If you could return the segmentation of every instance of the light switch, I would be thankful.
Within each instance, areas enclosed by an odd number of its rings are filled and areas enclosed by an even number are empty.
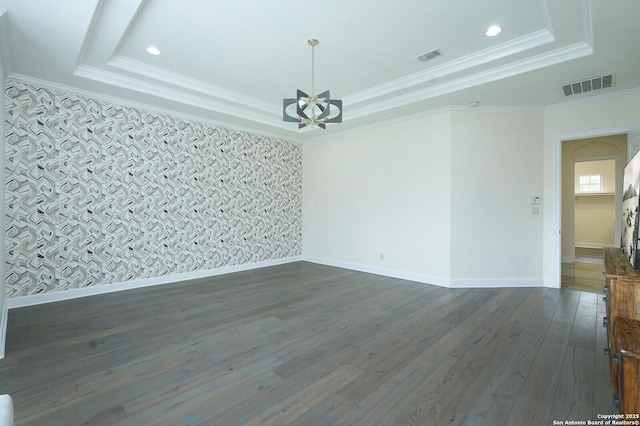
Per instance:
[[[537,205],[539,205],[541,202],[541,197],[539,196],[531,196],[530,200],[530,204]]]

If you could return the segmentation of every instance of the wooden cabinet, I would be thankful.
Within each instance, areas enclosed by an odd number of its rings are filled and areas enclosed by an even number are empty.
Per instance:
[[[620,383],[621,379],[620,362],[621,358],[620,351],[620,343],[631,344],[627,341],[619,339],[616,333],[619,328],[618,322],[629,319],[640,320],[640,273],[631,266],[621,249],[617,248],[603,248],[606,282],[604,287],[606,304],[606,316],[603,324],[607,329],[608,352],[610,365],[611,388],[617,398],[623,399]],[[637,385],[640,376],[627,376],[631,370],[630,366],[625,373],[625,381],[635,380]],[[625,349],[625,356],[629,359],[628,345]],[[628,321],[622,327],[622,329],[628,328]],[[621,405],[624,406],[624,400]]]
[[[637,415],[640,411],[640,321],[628,318],[619,318],[616,322],[615,327],[616,345],[619,351],[615,356],[614,361],[618,367],[618,392],[620,404],[619,409],[625,414],[633,414]]]

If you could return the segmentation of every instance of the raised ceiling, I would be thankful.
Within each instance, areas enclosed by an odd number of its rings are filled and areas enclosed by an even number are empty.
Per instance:
[[[304,0],[185,0],[0,0],[0,58],[9,78],[170,113],[302,142],[338,132],[449,106],[466,106],[477,100],[481,106],[520,107],[541,107],[640,88],[640,0],[457,0],[437,1],[415,0],[326,0],[320,3]],[[330,89],[332,98],[344,101],[344,123],[329,125],[327,130],[311,129],[298,130],[296,124],[282,122],[281,99],[295,97],[296,89],[311,91],[311,50],[306,41],[312,37],[321,41],[315,52],[315,92]],[[562,88],[564,84],[613,73],[613,87],[565,97]],[[505,29],[497,37],[486,37],[483,32],[494,23]],[[424,63],[416,58],[437,48],[441,55]],[[144,50],[151,45],[158,47],[162,54],[153,57]]]

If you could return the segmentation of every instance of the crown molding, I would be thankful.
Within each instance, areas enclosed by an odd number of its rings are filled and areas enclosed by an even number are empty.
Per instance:
[[[283,129],[290,130],[286,124],[274,118],[279,117],[280,113],[267,103],[227,90],[119,56],[115,56],[108,64],[122,70],[145,76],[189,90],[210,95],[211,99],[181,91],[89,65],[81,65],[76,68],[74,75],[116,86],[161,97],[165,99],[251,120],[259,123]],[[591,47],[584,43],[577,43],[532,57],[446,82],[408,94],[350,109],[344,121],[363,117],[432,98],[530,71],[593,53]],[[473,60],[487,57],[485,53],[479,52],[455,62],[454,66],[461,68],[447,71],[449,63],[438,66],[438,76],[451,73],[480,63],[473,64]],[[413,75],[408,77],[398,86],[398,80],[389,84],[385,90],[398,90],[402,87],[408,87],[424,79],[425,73],[418,73],[422,76]],[[527,38],[526,43],[539,45],[543,41],[553,37],[551,33],[545,30]],[[503,55],[504,51],[512,51],[526,42],[521,41],[504,44],[502,48],[495,50],[494,55]],[[348,96],[342,99],[345,105],[356,103],[353,97]],[[428,80],[435,77],[430,69]],[[370,100],[378,96],[370,95]]]
[[[640,94],[640,87],[632,89],[621,91],[565,102],[544,106],[528,106],[524,105],[516,106],[483,105],[473,108],[467,105],[451,105],[432,109],[376,122],[371,124],[329,133],[318,133],[317,137],[310,138],[303,141],[293,138],[284,138],[280,135],[269,132],[259,131],[260,135],[300,145],[319,142],[337,137],[406,122],[415,119],[459,111],[500,112],[545,112],[603,101],[612,100]],[[214,126],[227,128],[254,134],[258,132],[254,129],[205,118],[201,116],[182,113],[172,109],[165,109],[149,104],[131,101],[97,92],[88,91],[71,86],[60,84],[16,74],[11,74],[8,79],[62,92],[91,98],[96,100],[157,113],[179,118],[198,122]]]
[[[514,113],[527,112],[544,112],[544,106],[526,105],[481,105],[476,107],[472,107],[468,105],[451,105],[451,112],[458,111],[469,111],[492,112],[504,112],[508,113],[510,112]]]
[[[545,106],[545,111],[552,111],[554,110],[572,107],[598,102],[612,100],[640,94],[640,87],[630,89],[601,94],[596,96],[590,96],[579,99],[553,104]]]
[[[548,29],[544,29],[493,47],[479,51],[408,76],[364,90],[355,94],[343,97],[343,102],[352,104],[368,102],[372,99],[422,84],[434,79],[443,77],[478,66],[555,41],[554,35]]]
[[[341,98],[348,112],[344,117],[345,122],[413,104],[433,98],[534,70],[593,53],[588,41],[545,52],[528,59],[524,59],[476,72],[472,70],[481,66],[489,66],[493,62],[556,42],[548,7],[547,0],[538,0],[542,21],[541,29],[503,43],[386,83]],[[100,31],[97,24],[97,17],[108,12],[104,2],[100,1],[97,7],[82,50],[74,75],[135,92],[148,94],[168,101],[203,109],[228,116],[230,122],[241,121],[251,121],[263,126],[292,133],[296,142],[309,137],[304,130],[296,132],[290,125],[281,120],[281,105],[268,102],[145,63],[115,53],[126,31],[127,25],[122,24],[123,32],[116,38],[112,33],[110,53],[103,51],[101,55],[108,55],[103,65],[95,66],[88,56],[90,41],[95,39]],[[591,33],[591,17],[590,0],[581,7],[585,37]],[[131,7],[127,15],[129,24],[133,22],[144,4],[144,0],[138,0],[137,4]],[[431,81],[446,79],[465,71],[470,73],[464,76],[426,87]],[[410,93],[406,90],[422,87]]]
[[[592,54],[593,50],[588,44],[581,42],[528,58],[457,79],[407,94],[351,110],[348,118],[358,118],[429,99],[439,96],[495,81],[578,58]]]
[[[121,70],[148,77],[189,90],[205,94],[225,102],[210,101],[197,96],[188,95],[182,92],[155,85],[86,65],[79,66],[76,70],[76,75],[135,90],[145,84],[151,85],[147,93],[157,95],[163,98],[252,119],[245,109],[234,109],[224,102],[233,103],[258,110],[264,113],[279,116],[279,111],[274,111],[273,105],[247,96],[171,72],[118,55],[116,55],[106,64]],[[554,35],[549,31],[544,29],[489,49],[483,50],[425,71],[342,98],[345,105],[370,101],[374,98],[476,66],[554,41]],[[375,103],[351,110],[345,120],[361,117],[449,93],[549,65],[543,59],[553,56],[553,52],[542,55],[541,60],[514,73],[503,73],[511,64],[435,86],[410,94]],[[561,55],[566,53],[564,49],[559,49]],[[487,75],[496,73],[488,79]],[[272,121],[263,123],[273,125]]]
[[[252,111],[246,107],[237,106],[191,94],[134,78],[117,73],[104,70],[93,66],[85,65],[80,65],[74,72],[75,76],[89,79],[121,88],[143,93],[176,102],[252,121],[257,123],[288,130],[286,124],[275,119],[280,117],[279,111],[272,110],[271,115],[262,111]]]
[[[30,77],[19,74],[13,73],[7,79],[57,91],[64,93],[77,95],[103,102],[165,115],[176,118],[193,121],[204,124],[263,136],[294,143],[299,145],[301,141],[284,137],[280,134],[261,130],[259,131],[253,128],[211,119],[200,115],[189,114],[181,112],[175,109],[164,108],[151,104],[133,101],[118,97],[107,95],[103,93],[80,89],[76,87]]]
[[[513,106],[505,105],[492,105],[473,107],[466,105],[450,105],[447,106],[435,108],[411,114],[380,121],[366,125],[344,130],[338,130],[329,134],[320,134],[316,137],[303,141],[304,144],[314,143],[364,131],[368,131],[396,124],[401,124],[413,120],[443,114],[455,112],[504,112],[508,113],[533,112],[538,112],[543,113],[546,109],[542,106],[517,105]]]
[[[450,106],[445,106],[443,107],[435,108],[408,115],[404,115],[397,117],[379,121],[369,124],[342,130],[339,129],[330,133],[321,133],[316,137],[311,138],[304,141],[303,144],[310,144],[348,135],[385,127],[396,124],[401,124],[416,119],[453,112],[452,111],[454,107]]]
[[[213,85],[205,83],[197,79],[189,78],[177,73],[166,71],[158,67],[153,66],[119,55],[115,55],[106,64],[110,66],[139,75],[144,76],[189,90],[205,94],[213,98],[220,99],[226,102],[234,103],[258,110],[268,114],[273,114],[274,110],[273,105],[264,101]]]

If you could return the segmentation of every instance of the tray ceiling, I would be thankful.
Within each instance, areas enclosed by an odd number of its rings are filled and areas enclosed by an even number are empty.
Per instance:
[[[323,3],[295,0],[265,2],[257,0],[212,1],[130,0],[0,0],[0,53],[7,77],[57,88],[298,141],[309,140],[333,133],[444,107],[479,101],[481,106],[542,107],[572,100],[640,88],[640,25],[640,2],[633,0],[592,1],[586,0],[499,0],[401,1],[327,0]],[[327,130],[303,129],[282,121],[282,98],[295,97],[296,89],[311,91],[311,51],[306,41],[313,37],[320,41],[315,52],[315,92],[330,90],[332,98],[344,101],[344,123],[330,125]],[[566,97],[562,85],[607,74],[614,74],[613,87]],[[492,23],[501,25],[504,32],[492,38],[483,34]],[[417,57],[437,49],[441,54],[428,62]],[[153,57],[144,50],[153,44],[162,54]]]

